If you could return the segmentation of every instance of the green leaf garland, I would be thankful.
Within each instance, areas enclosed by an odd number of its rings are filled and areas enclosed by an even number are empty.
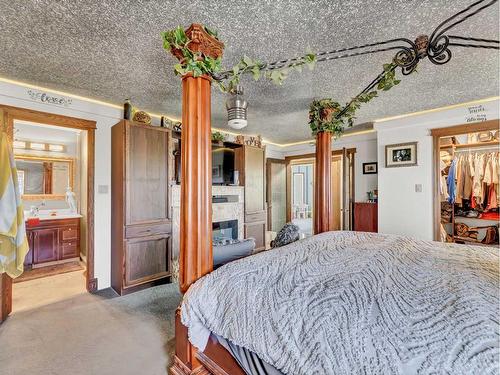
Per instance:
[[[179,63],[174,65],[174,70],[177,75],[185,75],[191,73],[195,78],[205,74],[213,77],[216,74],[222,71],[221,58],[214,59],[201,53],[196,53],[190,50],[188,46],[190,41],[182,27],[178,26],[176,29],[168,31],[162,32],[163,48],[169,52],[173,49],[177,49],[181,51],[183,58]],[[229,76],[226,83],[214,80],[214,83],[224,92],[231,92],[240,82],[241,77],[245,74],[251,74],[254,80],[257,81],[263,77],[267,78],[277,85],[281,85],[288,76],[290,70],[302,71],[303,66],[308,66],[310,70],[314,69],[317,59],[315,53],[309,53],[297,59],[290,67],[286,67],[270,70],[265,70],[266,65],[258,60],[245,56],[234,66],[229,71]],[[217,39],[217,32],[208,28],[203,26],[206,32]]]

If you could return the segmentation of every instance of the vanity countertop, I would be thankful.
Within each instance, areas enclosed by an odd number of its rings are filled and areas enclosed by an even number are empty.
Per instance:
[[[32,216],[28,213],[30,212],[25,212],[25,220],[31,219],[33,218],[37,218],[41,221],[48,220],[60,220],[65,219],[80,218],[84,217],[80,214],[74,213],[60,210],[62,211],[53,211],[57,214],[53,215],[52,215],[48,212],[41,212],[36,216]]]

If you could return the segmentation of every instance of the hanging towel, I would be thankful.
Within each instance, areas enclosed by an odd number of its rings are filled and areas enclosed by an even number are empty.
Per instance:
[[[6,272],[10,277],[15,278],[22,274],[24,259],[29,250],[26,235],[22,204],[18,186],[17,172],[14,159],[8,142],[6,133],[0,131],[0,274]]]

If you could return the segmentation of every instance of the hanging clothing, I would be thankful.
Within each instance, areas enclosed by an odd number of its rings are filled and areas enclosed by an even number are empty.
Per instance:
[[[483,182],[485,166],[485,159],[484,154],[477,153],[474,157],[474,172],[472,186],[473,191],[472,192],[472,196],[475,201],[475,205],[481,205],[483,201],[484,197]]]
[[[14,158],[11,152],[11,148],[8,143],[6,133],[0,131],[0,274],[6,272],[10,277],[15,278],[22,274],[24,259],[29,250],[27,241],[21,196],[19,190],[17,174]]]
[[[446,178],[443,174],[443,172],[446,168],[447,167],[446,163],[442,160],[440,162],[440,189],[441,201],[447,201],[449,197],[447,185]]]
[[[463,189],[462,198],[468,200],[472,199],[471,198],[472,192],[473,170],[473,159],[472,155],[468,154],[470,155],[463,155],[464,163],[464,173],[463,180],[464,178]]]
[[[455,202],[456,194],[456,184],[455,179],[456,171],[457,159],[454,159],[450,167],[447,179],[448,193],[449,195],[448,202],[453,204]]]
[[[463,181],[464,174],[463,170],[464,164],[463,160],[462,155],[457,158],[456,173],[456,184],[455,203],[462,207],[462,201],[463,191],[464,179]]]

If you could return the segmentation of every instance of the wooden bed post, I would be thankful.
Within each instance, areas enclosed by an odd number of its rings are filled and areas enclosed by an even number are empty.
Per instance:
[[[332,155],[331,148],[332,135],[331,132],[323,131],[317,134],[316,141],[315,166],[315,178],[314,217],[314,233],[317,234],[332,230],[333,226],[333,220],[331,200],[332,199],[331,184]]]
[[[211,117],[211,78],[207,76],[195,77],[189,73],[182,78],[182,121],[181,144],[181,184],[179,285],[182,293],[186,292],[191,285],[198,279],[213,270],[212,245],[212,220]],[[175,333],[176,349],[173,365],[170,369],[170,373],[175,375],[204,374],[208,373],[196,358],[196,350],[189,342],[186,328],[180,322],[180,307],[176,313]],[[199,51],[214,58],[221,57],[224,45],[206,32],[202,25],[192,24],[186,31],[187,36],[191,41],[188,47],[193,51]],[[178,51],[172,50],[173,54],[180,59],[184,58]]]

